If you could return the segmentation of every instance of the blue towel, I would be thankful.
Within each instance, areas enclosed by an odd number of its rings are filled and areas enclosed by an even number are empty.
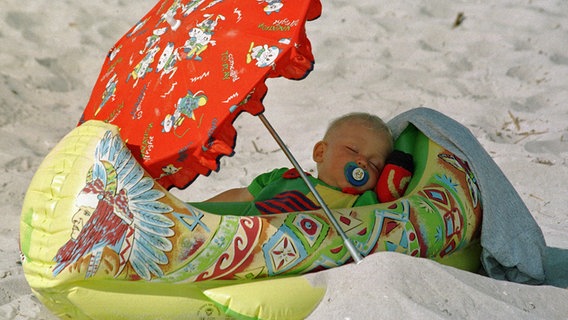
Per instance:
[[[542,284],[545,280],[545,275],[543,263],[546,246],[542,231],[519,195],[495,162],[468,129],[456,121],[434,110],[426,108],[417,108],[398,115],[388,122],[395,138],[411,123],[432,140],[467,161],[475,174],[479,184],[483,209],[481,237],[482,252],[481,256],[482,264],[487,274],[492,278],[528,284]]]

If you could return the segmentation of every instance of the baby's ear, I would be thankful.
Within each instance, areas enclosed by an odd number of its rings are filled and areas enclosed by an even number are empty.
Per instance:
[[[323,155],[327,146],[326,142],[322,141],[318,141],[314,146],[313,151],[313,156],[312,154],[313,160],[317,163],[319,163],[323,161]]]

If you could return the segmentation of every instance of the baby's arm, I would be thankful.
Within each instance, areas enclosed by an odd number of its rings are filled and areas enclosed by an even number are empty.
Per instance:
[[[251,183],[248,187],[245,187],[230,189],[219,194],[206,201],[207,202],[249,202],[254,201],[255,198],[261,191],[264,188],[275,180],[281,178],[284,172],[289,170],[286,168],[280,168],[267,173],[262,174],[256,177]]]
[[[249,192],[248,188],[244,187],[242,188],[236,188],[227,190],[205,201],[208,202],[246,202],[253,201],[254,199],[253,195]]]

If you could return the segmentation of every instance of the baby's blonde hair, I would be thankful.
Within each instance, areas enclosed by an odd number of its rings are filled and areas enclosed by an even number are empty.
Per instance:
[[[329,125],[324,136],[324,140],[329,137],[330,134],[343,125],[350,122],[355,121],[359,122],[378,133],[384,133],[390,141],[392,146],[394,142],[393,141],[392,133],[390,129],[383,120],[379,117],[375,115],[363,112],[353,112],[344,115],[332,121]]]

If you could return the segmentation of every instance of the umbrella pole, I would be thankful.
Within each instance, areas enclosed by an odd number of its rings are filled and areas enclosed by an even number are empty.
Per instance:
[[[337,221],[323,199],[309,180],[307,176],[297,161],[278,134],[263,114],[259,114],[258,116],[292,164],[306,184],[322,208],[334,227],[341,237],[345,245],[356,264],[359,264],[363,258],[346,234],[341,228]]]

